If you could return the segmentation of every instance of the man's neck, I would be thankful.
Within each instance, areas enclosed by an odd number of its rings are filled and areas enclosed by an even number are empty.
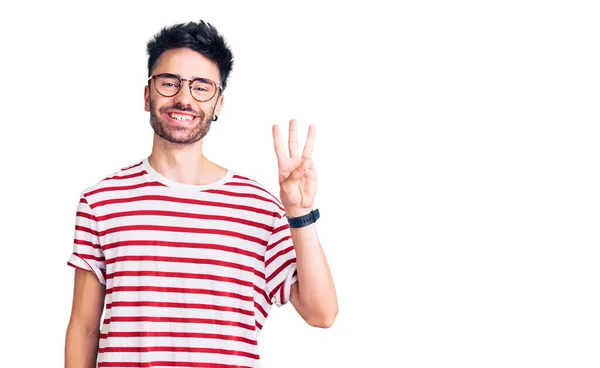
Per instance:
[[[148,161],[154,170],[171,180],[184,184],[197,185],[205,185],[216,181],[220,179],[225,175],[227,170],[215,164],[206,158],[202,152],[202,147],[203,139],[193,144],[183,146],[174,144],[167,142],[160,138],[155,137],[151,155],[148,157]]]

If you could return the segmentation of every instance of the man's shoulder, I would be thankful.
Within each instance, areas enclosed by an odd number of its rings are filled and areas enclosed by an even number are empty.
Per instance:
[[[230,190],[248,195],[262,198],[266,201],[270,202],[279,210],[283,211],[283,206],[278,197],[265,185],[249,176],[234,170],[230,170],[232,173],[230,180],[224,185],[230,189]]]
[[[141,177],[147,174],[143,164],[143,160],[139,160],[134,163],[128,165],[118,170],[113,172],[97,182],[93,185],[86,188],[82,191],[82,197],[87,198],[99,192],[108,190],[108,188],[133,184],[139,182]]]

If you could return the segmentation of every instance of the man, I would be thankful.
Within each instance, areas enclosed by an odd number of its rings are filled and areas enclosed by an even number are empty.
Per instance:
[[[293,119],[289,125],[289,158],[285,151],[278,125],[273,126],[273,136],[279,171],[280,201],[255,181],[211,162],[202,153],[203,140],[212,122],[217,121],[224,99],[223,92],[233,63],[231,52],[214,27],[202,21],[164,28],[147,45],[149,78],[144,93],[145,107],[155,134],[151,155],[137,164],[123,169],[82,192],[77,210],[74,249],[68,264],[76,268],[72,312],[66,336],[66,367],[94,367],[97,359],[99,367],[260,367],[257,339],[273,303],[280,306],[290,302],[309,325],[325,328],[331,326],[337,314],[337,299],[332,277],[318,239],[315,223],[320,214],[313,207],[317,186],[317,177],[311,156],[316,128],[311,125],[302,155],[298,153],[296,123]],[[105,320],[99,321],[105,305]]]

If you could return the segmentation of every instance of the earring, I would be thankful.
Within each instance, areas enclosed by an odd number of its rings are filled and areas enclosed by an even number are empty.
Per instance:
[[[213,121],[217,121],[218,117],[217,115],[214,115]]]

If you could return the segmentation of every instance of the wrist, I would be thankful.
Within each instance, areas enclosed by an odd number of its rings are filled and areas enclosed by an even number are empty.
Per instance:
[[[286,215],[288,218],[294,218],[303,216],[308,214],[314,209],[310,208],[296,208],[294,209],[286,210]]]
[[[314,223],[319,219],[320,215],[319,211],[320,210],[316,209],[311,211],[305,215],[297,217],[288,217],[288,221],[290,228],[302,228],[310,225]]]

